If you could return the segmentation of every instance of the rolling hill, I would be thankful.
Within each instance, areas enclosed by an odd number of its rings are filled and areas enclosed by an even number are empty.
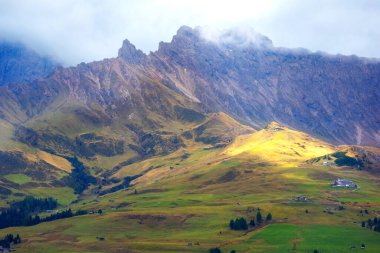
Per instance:
[[[351,252],[350,246],[366,244],[366,252],[376,252],[380,246],[378,233],[362,227],[361,223],[379,214],[379,179],[370,173],[350,166],[325,166],[322,161],[310,163],[305,160],[314,155],[333,154],[338,148],[301,132],[289,129],[273,122],[267,128],[251,134],[238,137],[228,146],[221,148],[205,148],[204,144],[186,140],[186,146],[168,155],[155,156],[123,166],[108,177],[115,183],[101,186],[105,194],[86,191],[79,200],[69,206],[74,210],[89,210],[87,215],[43,223],[29,227],[16,227],[4,229],[8,233],[20,233],[26,241],[15,248],[20,252],[40,252],[42,247],[47,252],[208,252],[210,248],[218,247],[224,252],[235,250],[239,252],[279,252],[290,251],[301,252],[317,250],[324,252]],[[264,215],[264,222],[242,232],[229,229],[229,221],[238,217],[256,220],[258,210]],[[330,185],[337,178],[346,178],[356,183],[361,189],[335,188]],[[133,178],[129,185],[117,188],[125,178]],[[272,215],[271,221],[265,221],[268,212]],[[296,150],[302,157],[289,155]],[[259,141],[260,145],[254,146],[252,140]],[[277,158],[268,162],[268,156]],[[256,148],[263,145],[262,151]],[[283,129],[274,131],[274,127]],[[100,208],[103,214],[97,213]],[[286,136],[285,141],[280,138]],[[106,191],[113,188],[117,190]]]

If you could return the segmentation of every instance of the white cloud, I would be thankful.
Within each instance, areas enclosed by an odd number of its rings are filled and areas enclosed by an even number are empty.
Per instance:
[[[236,0],[232,1],[212,0],[140,0],[136,1],[108,0],[0,0],[0,38],[5,39],[20,40],[41,53],[54,55],[66,64],[71,65],[84,61],[99,60],[103,58],[116,56],[123,39],[127,38],[139,48],[147,52],[157,49],[159,40],[169,41],[181,25],[215,27],[219,29],[226,29],[231,27],[250,26],[260,33],[268,36],[276,46],[301,47],[333,53],[354,54],[371,57],[380,57],[380,17],[380,2],[373,0],[259,0]]]
[[[241,25],[242,26],[233,27],[229,29],[217,29],[208,26],[198,27],[195,29],[199,29],[201,37],[208,41],[215,43],[221,46],[226,45],[233,45],[239,47],[272,47],[272,42],[266,37],[261,34],[256,32],[253,28],[249,26],[245,26]]]

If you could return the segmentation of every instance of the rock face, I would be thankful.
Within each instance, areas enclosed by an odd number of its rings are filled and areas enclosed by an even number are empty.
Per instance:
[[[118,57],[123,59],[129,63],[135,64],[139,64],[143,63],[146,57],[146,56],[141,50],[137,50],[135,46],[134,45],[130,43],[130,41],[126,39],[125,41],[124,39],[122,46],[119,50],[118,55]]]
[[[27,48],[23,45],[18,43],[0,42],[0,86],[11,83],[21,83],[30,82],[38,78],[45,77],[52,72],[52,71],[58,64],[46,57],[42,57],[32,50]]]
[[[158,51],[149,56],[152,63],[163,77],[170,79],[183,94],[200,102],[209,111],[223,111],[247,123],[260,128],[274,120],[333,142],[380,146],[380,62],[351,56],[334,56],[321,53],[311,53],[305,50],[294,50],[273,47],[269,40],[261,39],[258,44],[246,43],[227,43],[231,40],[212,41],[204,39],[201,29],[182,27],[170,43],[161,43]],[[234,41],[247,41],[244,37]]]
[[[380,63],[352,56],[335,56],[309,52],[305,50],[293,50],[274,47],[269,39],[259,34],[230,31],[210,38],[199,28],[181,27],[170,43],[161,42],[158,51],[146,55],[129,42],[125,40],[117,58],[79,65],[75,67],[57,69],[47,78],[34,81],[31,85],[20,84],[2,88],[0,104],[0,117],[15,124],[26,123],[33,128],[33,123],[40,120],[38,126],[42,129],[53,126],[64,134],[64,125],[70,122],[71,134],[80,135],[87,126],[115,129],[118,124],[118,132],[127,131],[131,136],[132,144],[139,144],[139,136],[125,126],[132,123],[144,128],[144,132],[154,131],[174,121],[190,124],[203,120],[206,113],[215,112],[223,112],[244,123],[260,129],[273,120],[334,143],[354,144],[380,146]],[[59,121],[60,117],[68,120]],[[79,119],[82,129],[77,123]],[[127,139],[126,146],[130,144]]]

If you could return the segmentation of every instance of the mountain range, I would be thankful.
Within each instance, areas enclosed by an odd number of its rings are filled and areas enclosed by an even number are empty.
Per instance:
[[[117,251],[123,244],[118,234],[125,227],[114,227],[119,221],[136,233],[127,239],[137,238],[130,252],[156,252],[154,245],[161,245],[160,251],[200,252],[190,246],[183,248],[184,240],[199,234],[182,234],[184,226],[191,231],[204,223],[205,238],[201,245],[202,251],[215,244],[230,249],[236,244],[247,252],[270,252],[270,243],[258,248],[241,245],[242,240],[247,240],[253,230],[241,236],[227,230],[216,220],[227,219],[225,214],[239,216],[250,215],[252,205],[274,213],[280,226],[299,226],[296,217],[286,217],[288,213],[300,215],[312,208],[319,210],[311,225],[321,220],[334,225],[335,220],[322,216],[322,206],[337,208],[341,204],[348,214],[334,217],[343,224],[351,224],[358,209],[371,208],[374,215],[379,213],[377,191],[380,168],[380,60],[275,47],[269,38],[253,31],[244,34],[234,29],[213,35],[206,28],[182,26],[170,42],[161,42],[157,51],[145,54],[127,40],[123,41],[117,57],[66,67],[17,43],[0,43],[0,206],[4,208],[28,195],[57,198],[61,208],[67,206],[76,210],[106,210],[110,213],[93,220],[86,215],[76,225],[54,220],[49,231],[66,241],[62,245],[54,239],[45,237],[44,226],[37,225],[35,230],[22,230],[31,240],[25,252],[37,252],[42,243],[35,238],[40,233],[52,253],[57,246],[62,252],[91,251],[89,242],[103,233],[85,230],[86,224],[100,223],[105,232],[109,228],[113,243],[93,246],[96,252]],[[360,182],[364,189],[359,192],[329,190],[329,182],[347,175]],[[154,230],[155,226],[166,228],[173,238],[167,245]],[[295,203],[293,195],[313,195],[313,202]],[[82,229],[92,237],[81,238],[82,234],[76,234],[73,240],[60,233],[78,232]],[[211,219],[211,207],[218,211]],[[145,239],[143,232],[153,233]],[[176,229],[181,231],[177,240]],[[124,218],[134,222],[126,224]],[[175,209],[179,215],[170,212]]]
[[[379,110],[380,92],[378,88],[380,72],[380,65],[378,61],[352,56],[335,56],[301,50],[294,50],[274,47],[267,37],[264,43],[253,42],[239,44],[225,39],[222,43],[204,39],[200,28],[181,27],[170,43],[161,43],[157,51],[147,55],[125,40],[117,58],[90,63],[68,68],[58,68],[47,78],[34,81],[31,85],[15,84],[5,90],[7,96],[2,99],[1,114],[3,119],[16,124],[32,121],[39,117],[46,117],[49,112],[75,106],[82,109],[72,109],[85,115],[89,121],[94,120],[99,124],[107,125],[115,119],[135,117],[132,121],[136,123],[147,115],[147,110],[161,117],[173,119],[177,118],[173,108],[177,106],[196,110],[201,113],[224,112],[244,123],[258,130],[273,120],[337,144],[350,144],[379,146]],[[244,41],[244,35],[226,35],[235,36],[237,41]],[[159,123],[152,119],[150,124]]]

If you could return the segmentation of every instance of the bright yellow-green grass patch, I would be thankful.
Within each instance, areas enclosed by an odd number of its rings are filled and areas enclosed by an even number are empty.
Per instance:
[[[69,204],[77,198],[77,197],[74,193],[72,188],[66,187],[33,187],[35,188],[26,189],[25,192],[31,195],[42,198],[51,197],[52,197],[58,200],[58,203],[65,206]]]
[[[24,174],[9,174],[5,176],[3,176],[7,179],[13,182],[18,184],[22,184],[33,181],[33,179],[28,176]]]
[[[334,152],[334,147],[331,145],[320,140],[314,138],[304,133],[290,129],[275,123],[271,123],[267,128],[254,133],[237,137],[235,141],[230,145],[226,152],[229,155],[235,156],[240,154],[244,154],[259,158],[269,162],[289,166],[293,166],[302,161]]]

